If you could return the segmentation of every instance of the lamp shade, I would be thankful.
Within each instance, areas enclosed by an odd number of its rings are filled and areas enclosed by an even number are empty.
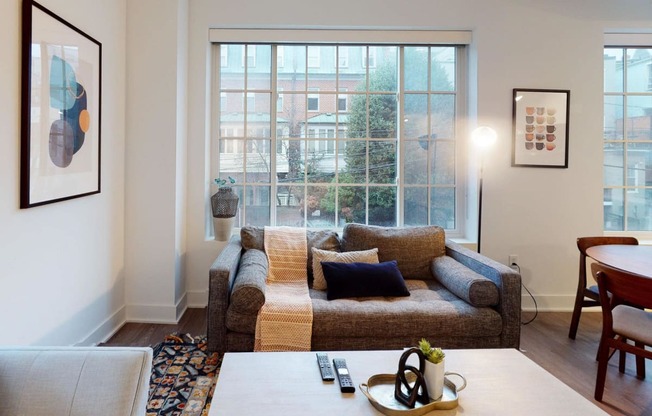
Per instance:
[[[472,139],[476,146],[483,148],[487,148],[494,144],[497,138],[497,134],[495,130],[489,127],[485,126],[481,126],[472,131]]]

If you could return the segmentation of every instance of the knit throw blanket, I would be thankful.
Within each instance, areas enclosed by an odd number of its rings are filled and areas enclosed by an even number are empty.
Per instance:
[[[264,243],[269,265],[265,295],[265,303],[258,313],[255,332],[255,340],[254,351],[311,351],[312,320],[313,322],[312,306],[307,283],[307,246],[305,229],[288,227],[265,227],[264,234]]]

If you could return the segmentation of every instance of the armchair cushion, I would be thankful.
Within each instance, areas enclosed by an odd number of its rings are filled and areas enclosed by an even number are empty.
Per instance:
[[[237,313],[250,315],[251,314],[256,314],[265,302],[265,290],[268,265],[266,254],[262,251],[255,249],[249,249],[242,256],[240,265],[231,293],[231,306]]]
[[[496,284],[491,280],[475,272],[457,261],[451,257],[446,256],[442,256],[434,259],[431,264],[431,269],[433,276],[449,290],[456,295],[470,304],[477,307],[496,306],[499,302],[499,293]]]

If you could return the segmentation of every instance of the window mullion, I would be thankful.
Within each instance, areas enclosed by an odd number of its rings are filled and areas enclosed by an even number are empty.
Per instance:
[[[270,108],[270,211],[270,223],[276,225],[277,221],[277,208],[276,204],[278,191],[277,143],[278,139],[277,134],[277,105],[279,98],[277,83],[277,61],[278,45],[271,45],[271,63]]]

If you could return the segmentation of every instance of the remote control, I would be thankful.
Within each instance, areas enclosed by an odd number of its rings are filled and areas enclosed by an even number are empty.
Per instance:
[[[322,380],[327,381],[334,381],[334,373],[331,365],[330,364],[328,354],[324,353],[316,353],[318,365],[319,365]]]
[[[333,362],[340,386],[341,392],[346,393],[351,393],[355,392],[355,388],[346,363],[346,359],[333,359]]]

